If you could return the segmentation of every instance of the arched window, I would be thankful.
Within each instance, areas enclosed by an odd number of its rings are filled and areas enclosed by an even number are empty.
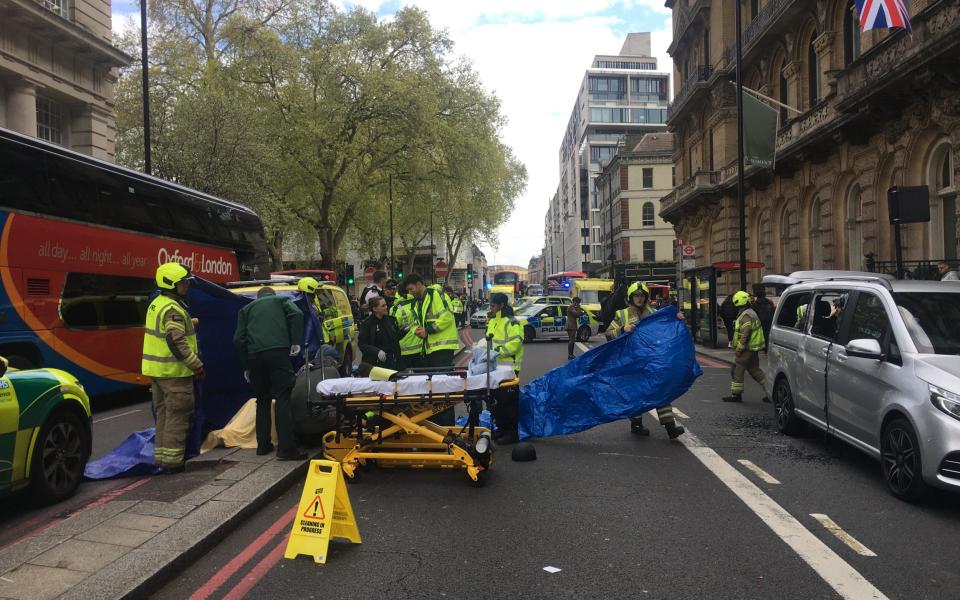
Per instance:
[[[786,273],[795,270],[796,265],[794,249],[795,241],[793,238],[795,215],[793,211],[786,207],[781,215],[780,230],[780,248],[781,270]]]
[[[824,242],[822,215],[822,200],[818,197],[813,200],[811,207],[810,220],[811,266],[815,270],[823,268],[824,258],[823,246]]]
[[[786,107],[784,106],[789,105],[789,97],[788,82],[783,73],[782,63],[779,71],[779,100],[781,104],[780,111],[780,124],[782,127],[789,117]]]
[[[812,31],[810,38],[807,56],[808,79],[809,101],[809,107],[811,108],[816,105],[819,100],[820,95],[819,76],[819,62],[815,48],[814,42],[817,37],[816,31]]]
[[[860,185],[855,183],[850,188],[847,194],[845,210],[845,214],[847,241],[847,251],[850,270],[860,270],[864,268],[863,238],[864,234],[863,225],[863,210]]]
[[[945,138],[935,148],[931,155],[927,177],[930,194],[929,255],[935,258],[944,258],[948,260],[956,260],[958,247],[956,207],[957,203],[957,183],[954,179],[954,150]]]
[[[645,202],[642,207],[642,227],[653,227],[655,224],[655,210],[654,206],[652,202]]]
[[[759,260],[764,264],[764,272],[772,272],[774,268],[774,253],[773,251],[774,245],[770,209],[762,211],[758,221],[757,231],[758,241],[757,239],[758,256]]]
[[[848,65],[859,58],[861,52],[860,39],[861,34],[859,22],[857,15],[856,4],[855,0],[851,0],[844,10],[843,25],[844,57],[844,66]]]
[[[705,27],[703,35],[703,48],[702,52],[703,60],[702,65],[710,65],[710,36],[709,27]]]

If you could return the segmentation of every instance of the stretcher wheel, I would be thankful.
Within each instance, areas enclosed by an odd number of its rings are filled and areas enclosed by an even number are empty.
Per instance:
[[[476,482],[468,476],[468,481],[470,485],[476,488],[481,488],[485,486],[489,477],[490,470],[486,469],[479,472]]]

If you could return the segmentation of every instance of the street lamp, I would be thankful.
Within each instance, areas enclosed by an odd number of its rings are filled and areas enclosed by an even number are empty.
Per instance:
[[[151,136],[149,115],[150,111],[149,104],[149,70],[147,28],[147,4],[148,0],[141,0],[140,4],[141,20],[141,50],[142,74],[143,116],[144,148],[144,172],[149,175],[152,174],[151,147],[150,140]]]

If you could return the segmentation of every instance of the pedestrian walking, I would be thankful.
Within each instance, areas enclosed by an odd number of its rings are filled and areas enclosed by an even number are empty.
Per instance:
[[[493,293],[490,300],[490,316],[486,330],[486,337],[498,354],[497,365],[512,366],[518,379],[519,378],[524,355],[523,328],[515,316],[506,293]],[[518,442],[519,400],[519,388],[514,386],[503,390],[495,390],[496,406],[492,412],[497,428],[493,439],[502,444],[510,444]]]
[[[608,340],[614,339],[620,335],[631,334],[641,320],[651,315],[655,312],[650,303],[650,294],[646,285],[642,282],[635,282],[628,287],[626,292],[627,300],[627,307],[617,311],[605,333]],[[664,427],[670,439],[674,439],[685,433],[684,428],[676,423],[676,418],[672,406],[668,405],[657,409],[657,415],[660,422]],[[641,414],[630,417],[632,433],[639,435],[650,436],[650,431],[643,424]]]
[[[938,264],[938,271],[940,274],[940,281],[960,281],[957,271],[952,269],[950,265],[945,261],[940,261]]]
[[[742,395],[744,391],[744,373],[748,372],[755,381],[765,390],[765,376],[759,364],[759,352],[764,348],[765,340],[761,323],[757,314],[750,305],[750,298],[747,292],[741,290],[733,294],[732,302],[739,312],[734,328],[734,340],[735,362],[731,384],[731,394],[722,398],[723,402],[742,402]],[[763,401],[769,403],[769,399],[764,392]]]
[[[369,310],[370,316],[359,325],[359,345],[364,361],[372,365],[398,371],[400,367],[400,331],[395,319],[388,314],[387,302],[384,298],[374,297],[370,302]]]
[[[581,306],[581,300],[578,296],[571,299],[571,305],[567,308],[566,315],[565,329],[568,337],[568,360],[574,359],[574,350],[579,323],[580,319],[585,313]]]
[[[728,341],[728,348],[733,348],[733,334],[735,327],[735,323],[738,313],[736,306],[732,303],[734,294],[730,294],[721,304],[719,312],[725,328]]]
[[[155,278],[160,294],[150,303],[146,314],[142,355],[141,372],[150,378],[153,409],[156,416],[154,451],[154,462],[166,473],[183,472],[187,437],[192,425],[195,407],[194,380],[202,380],[204,376],[203,364],[198,355],[195,322],[190,316],[185,300],[192,277],[189,269],[177,263],[166,263],[158,267]]]
[[[265,286],[258,291],[257,299],[240,310],[234,338],[234,344],[243,365],[245,377],[252,386],[256,397],[256,421],[257,455],[267,455],[275,449],[271,441],[271,405],[275,399],[274,410],[278,443],[277,460],[304,460],[308,455],[297,449],[290,403],[290,397],[295,378],[290,358],[299,354],[304,337],[304,315],[289,297],[277,295],[271,287]]]

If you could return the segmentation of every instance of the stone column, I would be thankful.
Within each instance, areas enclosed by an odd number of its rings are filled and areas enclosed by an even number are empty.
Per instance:
[[[7,85],[6,116],[6,126],[15,131],[33,137],[37,137],[37,116],[36,95],[37,85],[32,82],[20,80]]]
[[[70,106],[69,137],[70,147],[79,152],[104,160],[113,161],[114,157],[115,131],[111,126],[112,120],[109,111],[93,104],[75,104]]]

